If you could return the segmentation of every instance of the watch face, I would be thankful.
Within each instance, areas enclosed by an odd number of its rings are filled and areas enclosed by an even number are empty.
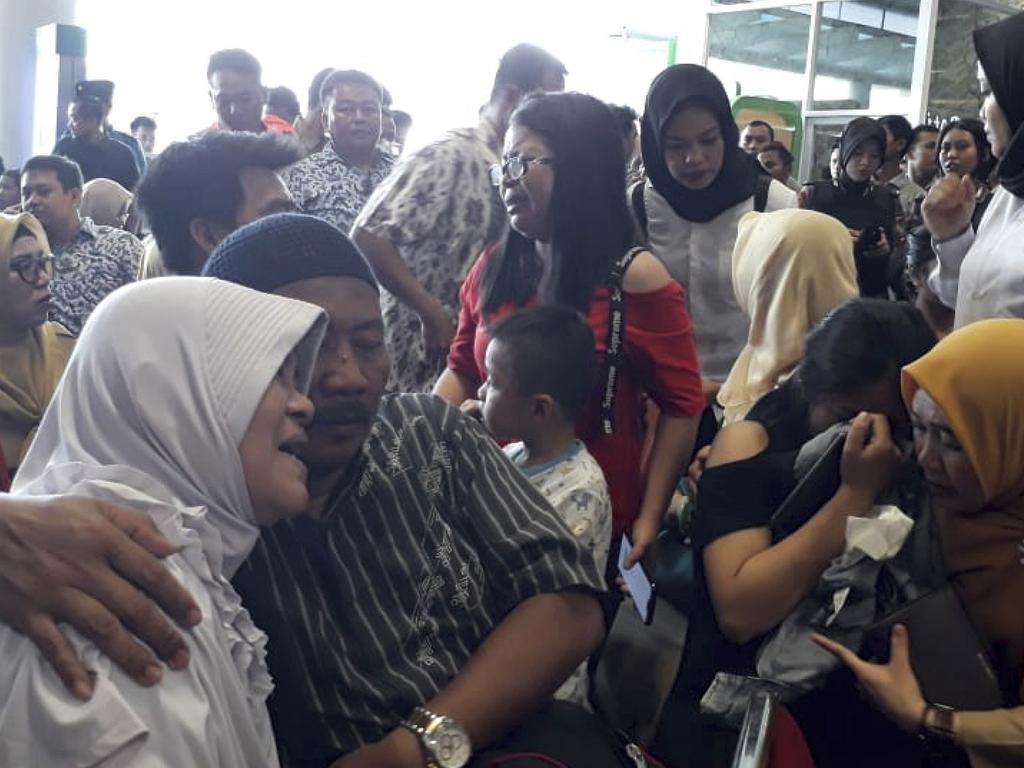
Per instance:
[[[472,752],[470,740],[464,730],[455,722],[446,718],[430,733],[425,736],[425,740],[435,760],[441,768],[461,768],[468,762]]]

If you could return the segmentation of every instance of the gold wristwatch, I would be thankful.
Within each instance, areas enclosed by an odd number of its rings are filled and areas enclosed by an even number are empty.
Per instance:
[[[461,724],[449,717],[431,712],[418,706],[401,725],[414,733],[419,739],[426,755],[428,768],[463,768],[468,762],[472,754],[471,738]]]

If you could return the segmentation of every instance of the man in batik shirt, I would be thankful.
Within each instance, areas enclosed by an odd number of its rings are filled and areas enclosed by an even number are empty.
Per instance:
[[[322,85],[321,98],[325,128],[331,138],[324,148],[296,163],[281,175],[297,205],[304,212],[322,219],[349,233],[356,218],[373,191],[391,172],[395,160],[379,149],[382,113],[382,88],[371,76],[357,70],[339,70],[330,74]]]
[[[482,108],[478,126],[451,132],[446,137],[406,157],[386,181],[379,186],[356,221],[352,235],[372,265],[383,289],[381,300],[388,345],[394,363],[391,387],[400,392],[429,392],[442,371],[448,347],[454,335],[459,288],[472,263],[487,246],[502,239],[507,229],[507,215],[488,177],[488,166],[500,162],[500,150],[510,115],[526,94],[538,90],[563,90],[565,66],[543,49],[523,44],[510,49],[501,59],[489,102]]]
[[[75,162],[62,156],[36,156],[25,163],[22,178],[22,207],[37,218],[45,229],[54,259],[54,275],[49,286],[53,297],[51,319],[59,323],[74,335],[78,335],[90,313],[104,297],[119,287],[134,281],[137,277],[145,248],[138,239],[126,231],[96,224],[88,217],[81,217],[79,211],[83,182],[81,170]]]

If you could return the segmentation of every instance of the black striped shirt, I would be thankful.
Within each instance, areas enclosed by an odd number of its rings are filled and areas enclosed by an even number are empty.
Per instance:
[[[458,673],[494,627],[518,604],[534,595],[575,587],[603,590],[604,584],[588,552],[580,547],[558,516],[476,422],[429,394],[386,396],[363,452],[346,472],[328,512],[319,521],[303,518],[283,522],[266,531],[234,582],[258,625],[269,634],[269,665],[277,686],[269,704],[282,759],[289,766],[324,766],[336,757],[383,737],[417,706],[430,699]]]

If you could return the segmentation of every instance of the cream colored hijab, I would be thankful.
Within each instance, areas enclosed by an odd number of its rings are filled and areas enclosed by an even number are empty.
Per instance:
[[[27,445],[27,439],[38,424],[56,388],[71,352],[74,342],[70,334],[54,323],[46,323],[31,329],[15,328],[4,311],[11,301],[12,280],[9,268],[16,232],[23,227],[34,235],[44,252],[49,253],[49,244],[42,226],[31,214],[0,215],[0,443],[8,467],[13,468],[17,466]]]
[[[836,219],[817,212],[799,209],[789,209],[768,213],[750,212],[741,219],[733,255],[733,284],[739,305],[751,320],[748,339],[717,398],[725,409],[725,424],[743,419],[759,398],[787,379],[803,357],[805,336],[815,324],[837,305],[858,295],[852,243],[848,230]]]
[[[108,226],[120,229],[124,229],[125,215],[128,205],[132,199],[132,194],[117,182],[106,178],[97,178],[86,183],[83,187],[80,209],[81,216],[91,218],[95,224]]]

